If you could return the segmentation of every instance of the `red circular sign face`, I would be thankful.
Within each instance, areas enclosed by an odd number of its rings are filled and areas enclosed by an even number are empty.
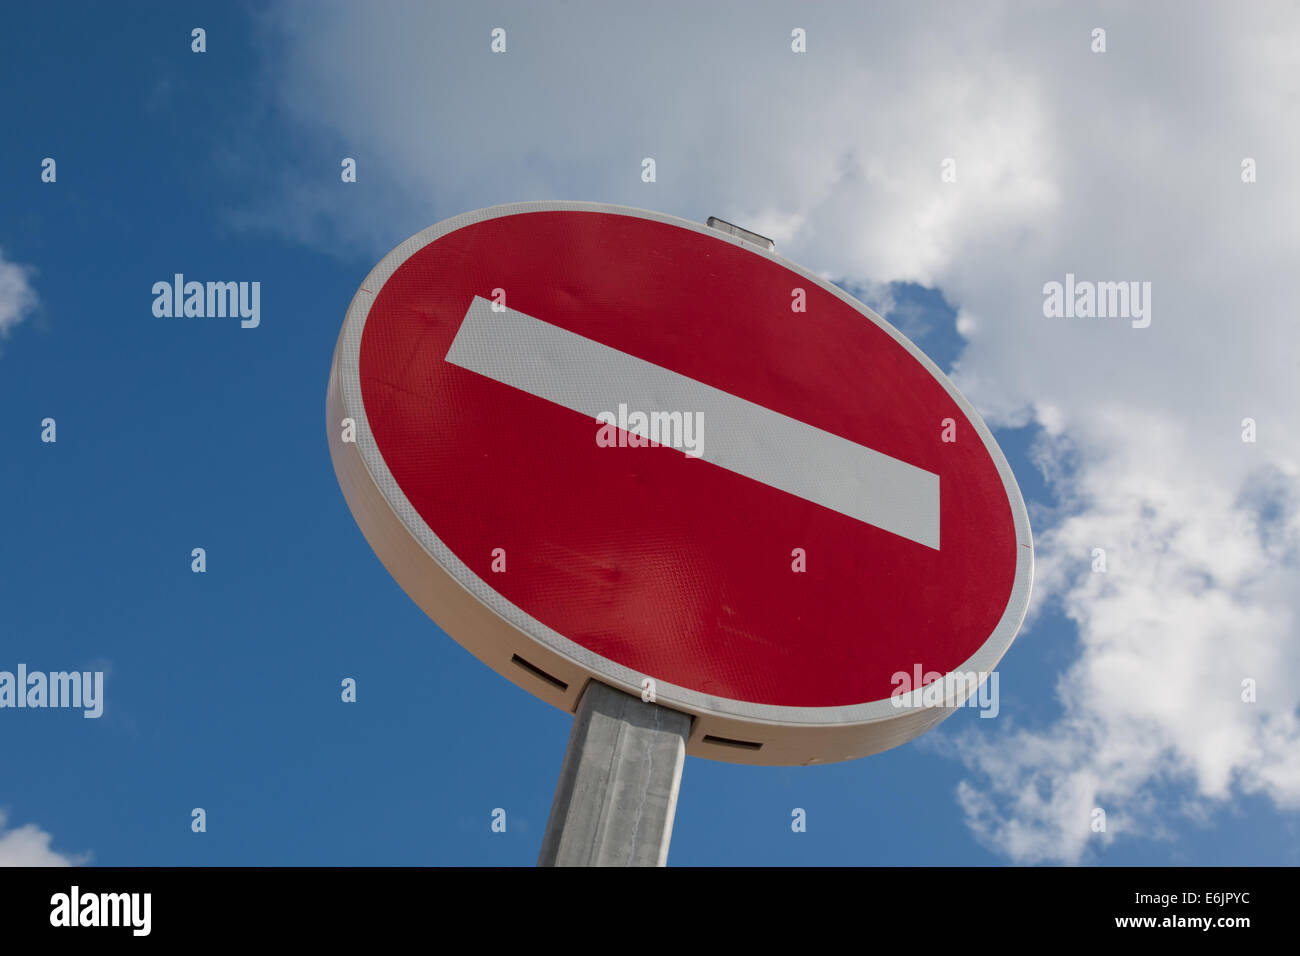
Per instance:
[[[1009,645],[1027,604],[1032,558],[1027,517],[1011,472],[984,424],[941,372],[898,332],[839,290],[774,254],[702,226],[636,210],[593,204],[537,203],[482,210],[433,227],[390,253],[358,292],[340,340],[331,387],[331,442],[348,501],[381,557],[416,600],[470,650],[538,695],[570,707],[587,675],[696,714],[695,753],[758,762],[800,762],[856,756],[912,737],[944,714],[898,707],[899,674],[938,676],[966,669],[986,674]],[[459,586],[421,594],[424,575],[445,576]],[[392,511],[384,528],[366,526],[381,499]],[[469,600],[490,612],[455,627]],[[343,416],[355,424],[355,442],[341,438]]]

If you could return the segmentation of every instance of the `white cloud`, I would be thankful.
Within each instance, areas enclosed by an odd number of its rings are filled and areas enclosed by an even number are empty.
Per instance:
[[[1300,14],[1293,5],[1073,5],[807,6],[744,4],[411,9],[379,18],[362,6],[285,8],[270,16],[283,107],[324,150],[358,157],[365,211],[291,170],[282,201],[259,218],[308,241],[381,253],[429,223],[476,206],[533,198],[593,199],[649,207],[702,221],[709,214],[779,236],[779,251],[812,269],[870,289],[903,279],[938,286],[960,309],[957,381],[993,424],[1043,426],[1037,458],[1062,499],[1060,509],[1035,517],[1039,563],[1035,608],[1055,602],[1078,627],[1078,655],[1056,686],[1064,716],[1050,724],[969,738],[960,751],[971,772],[958,797],[976,834],[1016,861],[1076,861],[1120,834],[1159,834],[1167,816],[1149,796],[1154,782],[1182,782],[1191,814],[1242,793],[1264,794],[1280,808],[1300,808],[1300,653],[1297,649],[1300,439],[1300,351],[1293,272],[1300,255],[1300,183],[1286,165],[1300,149],[1298,126],[1283,121],[1300,95]],[[1126,319],[1045,319],[1041,287],[1070,271],[1081,279],[1152,282],[1152,326],[1135,330]],[[509,53],[488,53],[488,30],[507,27]],[[639,182],[641,157],[657,158],[658,183]],[[807,29],[808,54],[790,53],[789,30]],[[1107,835],[1090,833],[1092,807],[1107,809]],[[1090,52],[1090,31],[1106,26],[1109,52]],[[1240,182],[1242,158],[1257,159],[1259,182]],[[1108,572],[1091,573],[1092,548],[1107,549]],[[1257,419],[1258,442],[1240,441],[1242,418]],[[1240,702],[1242,679],[1258,681],[1257,703]],[[956,159],[957,183],[940,182],[941,161]]]
[[[6,830],[7,815],[0,810],[0,867],[48,867],[81,865],[89,861],[89,854],[73,858],[50,849],[52,836],[34,824],[29,824]]]
[[[37,305],[37,296],[30,283],[32,268],[6,260],[2,249],[0,250],[0,339],[7,337],[13,327],[19,324]]]

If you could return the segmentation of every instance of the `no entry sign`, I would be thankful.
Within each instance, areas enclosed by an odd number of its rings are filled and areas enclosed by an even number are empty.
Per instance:
[[[457,641],[498,672],[543,699],[572,711],[590,678],[694,715],[688,753],[764,765],[851,759],[903,743],[944,718],[950,708],[918,706],[922,688],[900,685],[898,675],[988,674],[1009,646],[1025,614],[1032,575],[1032,548],[1026,510],[1008,465],[974,408],[912,343],[849,295],[768,250],[696,223],[622,206],[549,202],[492,207],[442,222],[400,244],[368,276],[349,308],[331,368],[327,423],[334,465],[350,508],[375,551],[406,592]],[[951,707],[975,688],[940,696]]]

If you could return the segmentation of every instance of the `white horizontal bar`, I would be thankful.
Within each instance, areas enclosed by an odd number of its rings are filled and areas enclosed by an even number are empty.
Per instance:
[[[488,299],[475,296],[447,354],[446,361],[595,419],[599,413],[617,412],[620,403],[646,413],[658,411],[702,412],[708,436],[704,461],[937,550],[940,538],[939,476],[846,439],[512,309],[496,312]]]

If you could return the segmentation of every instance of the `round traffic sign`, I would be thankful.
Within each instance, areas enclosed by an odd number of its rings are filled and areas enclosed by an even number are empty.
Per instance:
[[[850,295],[767,249],[687,220],[606,204],[542,202],[493,207],[448,219],[401,243],[370,273],[352,301],[334,355],[327,402],[330,453],[348,504],[376,554],[416,603],[476,657],[540,698],[573,711],[587,680],[595,679],[694,715],[688,753],[746,763],[799,764],[859,757],[905,742],[947,716],[994,667],[1014,638],[1027,607],[1033,562],[1027,512],[1008,464],[973,407],[916,346]]]

